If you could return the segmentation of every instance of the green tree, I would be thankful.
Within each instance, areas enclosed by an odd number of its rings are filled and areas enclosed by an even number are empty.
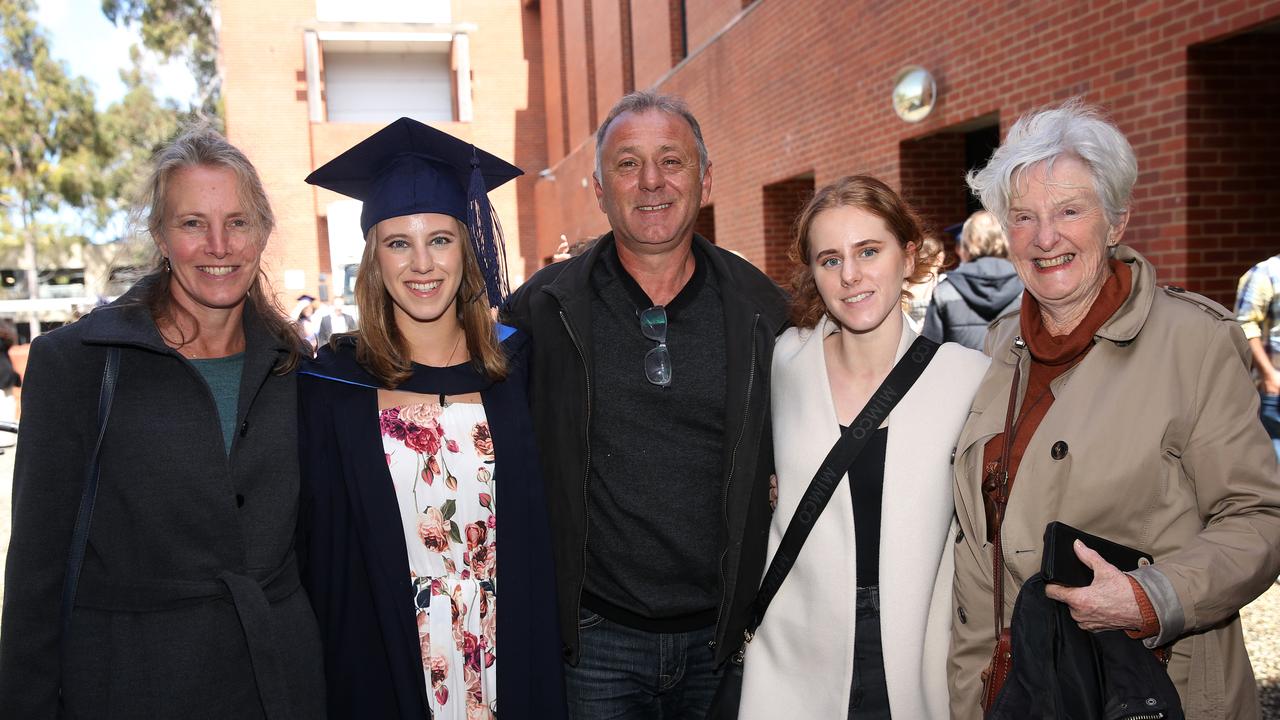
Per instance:
[[[107,225],[117,213],[127,211],[134,200],[140,196],[141,185],[145,181],[151,156],[176,134],[183,124],[197,119],[198,114],[194,109],[184,108],[171,99],[159,99],[152,89],[156,79],[143,68],[142,52],[136,45],[130,49],[131,66],[119,72],[126,89],[125,94],[101,113],[99,125],[109,153],[103,160],[99,173],[108,190],[107,199],[98,209],[97,225],[101,227]]]
[[[220,116],[220,78],[217,68],[217,40],[214,28],[212,0],[102,0],[102,12],[113,23],[124,26],[136,24],[140,27],[144,47],[167,59],[180,58],[185,60],[195,79],[199,96],[195,104],[196,111],[204,118],[215,122]]]
[[[110,151],[100,132],[93,93],[85,79],[71,76],[64,64],[50,56],[48,39],[34,19],[35,0],[0,0],[0,187],[4,205],[24,243],[24,260],[30,297],[38,296],[37,246],[42,236],[59,234],[44,217],[66,205],[78,208],[91,208],[102,201],[111,189],[98,170]],[[33,334],[38,332],[38,324],[33,323]]]

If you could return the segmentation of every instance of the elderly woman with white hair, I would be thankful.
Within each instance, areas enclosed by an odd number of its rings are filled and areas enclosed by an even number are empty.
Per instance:
[[[1042,595],[1066,604],[1079,628],[1092,632],[1120,630],[1167,655],[1167,671],[1188,718],[1256,718],[1260,712],[1237,611],[1266,589],[1280,570],[1280,492],[1275,455],[1257,418],[1258,400],[1247,370],[1248,346],[1229,312],[1212,301],[1174,287],[1158,286],[1153,265],[1122,241],[1130,216],[1137,161],[1124,135],[1095,111],[1075,101],[1020,118],[984,169],[970,175],[969,184],[1009,233],[1011,259],[1026,287],[1020,310],[993,323],[985,345],[992,360],[955,451],[955,492],[961,535],[954,547],[956,574],[949,679],[953,718],[981,718],[980,699],[1001,628],[1008,626],[1022,584],[1040,570],[1045,526],[1055,520],[1149,554],[1155,561],[1124,573],[1084,544],[1070,545],[1094,579],[1082,588],[1049,583]],[[1014,652],[1013,665],[1034,660]]]

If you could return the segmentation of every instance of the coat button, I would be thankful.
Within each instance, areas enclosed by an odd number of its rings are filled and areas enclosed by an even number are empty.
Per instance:
[[[570,647],[565,643],[562,647],[562,655],[566,658],[570,658],[572,655],[572,651]]]
[[[963,529],[959,529],[956,536],[955,540],[955,544],[959,544],[963,541],[965,537]]]
[[[1052,445],[1051,450],[1051,455],[1054,460],[1062,460],[1068,453],[1068,445],[1065,441],[1059,440]]]
[[[957,612],[958,618],[961,624],[967,624],[967,615],[965,609],[961,606],[957,606]]]
[[[1187,291],[1183,288],[1178,286],[1173,286],[1171,285],[1166,287],[1170,292],[1179,293],[1184,293]]]
[[[245,503],[245,497],[241,494],[237,494],[235,497],[236,504],[238,508],[242,508]]]
[[[957,451],[957,447],[953,447],[951,451],[950,458],[950,464],[954,465]]]
[[[241,437],[245,437],[249,428],[249,424],[246,419],[242,424],[240,428],[240,432],[239,433]]]

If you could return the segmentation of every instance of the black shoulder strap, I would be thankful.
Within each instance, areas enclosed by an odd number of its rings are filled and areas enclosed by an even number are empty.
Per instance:
[[[99,476],[99,465],[98,460],[118,376],[121,352],[118,347],[111,347],[108,351],[100,391],[97,419],[98,433],[86,466],[84,483],[66,566],[61,606],[61,640],[64,656],[76,594],[78,581],[86,550]]]
[[[744,640],[749,641],[760,624],[767,608],[791,569],[816,520],[828,503],[841,479],[875,431],[923,372],[939,348],[939,344],[920,335],[889,374],[858,415],[833,446],[804,493],[778,547],[752,604]]]

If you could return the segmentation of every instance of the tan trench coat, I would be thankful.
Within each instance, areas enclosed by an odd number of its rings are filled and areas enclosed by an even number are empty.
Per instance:
[[[1124,305],[1096,332],[1096,345],[1078,365],[1051,383],[1055,402],[1031,439],[1015,479],[1003,531],[1005,571],[1005,622],[1009,622],[1019,586],[1040,568],[1043,531],[1053,519],[1152,553],[1156,564],[1134,573],[1154,603],[1161,622],[1160,644],[1176,640],[1168,669],[1190,719],[1257,718],[1259,714],[1253,675],[1243,641],[1238,610],[1265,590],[1280,571],[1280,491],[1275,454],[1258,419],[1258,398],[1247,369],[1248,349],[1239,327],[1221,306],[1194,294],[1157,286],[1153,267],[1135,251],[1121,245],[1116,255],[1133,271],[1133,288]],[[953,718],[979,718],[980,672],[989,661],[994,639],[992,566],[980,485],[985,442],[1002,432],[1015,362],[1022,367],[1021,404],[1031,355],[1018,343],[1019,317],[1015,312],[993,324],[986,348],[993,359],[959,439],[955,461],[955,499],[962,536],[955,546],[954,618],[948,675]],[[1055,460],[1050,448],[1064,442],[1066,454]]]

